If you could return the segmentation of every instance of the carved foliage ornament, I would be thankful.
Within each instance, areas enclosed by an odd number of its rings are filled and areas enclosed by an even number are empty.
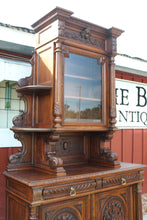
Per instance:
[[[69,39],[77,40],[82,42],[88,44],[95,46],[104,50],[105,48],[105,42],[101,40],[96,39],[91,36],[91,32],[89,28],[85,28],[79,33],[77,33],[77,32],[65,29],[65,24],[64,22],[60,22],[58,26],[59,36],[68,38]]]

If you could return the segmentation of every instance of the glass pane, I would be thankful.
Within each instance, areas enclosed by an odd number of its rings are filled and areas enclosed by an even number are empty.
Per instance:
[[[102,70],[101,65],[98,64],[98,60],[88,57],[74,54],[70,54],[69,58],[65,58],[64,73],[64,119],[65,121],[74,122],[100,122],[102,118],[102,108],[101,87],[101,74]]]
[[[6,97],[6,88],[4,83],[4,87],[1,82],[0,85],[0,128],[9,128],[13,126],[13,125],[12,121],[14,116],[16,116],[20,114],[20,110],[24,110],[24,101],[18,98],[17,95],[16,90],[15,88],[11,88],[11,93],[9,97],[10,97],[9,102],[12,104],[8,107],[7,105],[6,107],[6,102],[8,99],[8,97]]]

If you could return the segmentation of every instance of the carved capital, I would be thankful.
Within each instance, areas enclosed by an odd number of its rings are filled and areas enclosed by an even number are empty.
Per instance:
[[[34,188],[33,191],[33,201],[40,200],[42,199],[42,189],[40,188]]]
[[[68,59],[69,55],[69,48],[64,45],[62,45],[62,52],[65,58],[66,56]]]
[[[106,62],[106,58],[103,56],[101,56],[98,61],[99,66],[100,65],[102,65]]]

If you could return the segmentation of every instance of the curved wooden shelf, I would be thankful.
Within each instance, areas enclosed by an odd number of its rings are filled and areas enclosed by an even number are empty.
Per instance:
[[[50,128],[33,128],[19,127],[14,127],[10,128],[12,131],[17,132],[41,132],[39,133],[44,132],[50,132],[53,130]]]
[[[28,85],[30,86],[25,86],[16,88],[17,93],[18,92],[25,93],[32,93],[35,92],[33,93],[48,92],[46,93],[51,92],[49,91],[53,88],[50,86],[36,85]]]

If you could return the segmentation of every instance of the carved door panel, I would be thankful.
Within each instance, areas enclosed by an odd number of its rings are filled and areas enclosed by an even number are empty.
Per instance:
[[[90,207],[88,196],[84,196],[84,197],[77,199],[73,198],[72,200],[61,201],[57,203],[51,203],[51,205],[44,206],[40,207],[40,219],[43,220],[89,220],[90,210],[89,211]]]
[[[105,193],[99,193],[95,195],[95,216],[96,216],[95,220],[133,220],[133,206],[131,207],[132,202],[132,198],[131,187],[127,187],[129,188],[124,188],[116,190],[104,192]]]

